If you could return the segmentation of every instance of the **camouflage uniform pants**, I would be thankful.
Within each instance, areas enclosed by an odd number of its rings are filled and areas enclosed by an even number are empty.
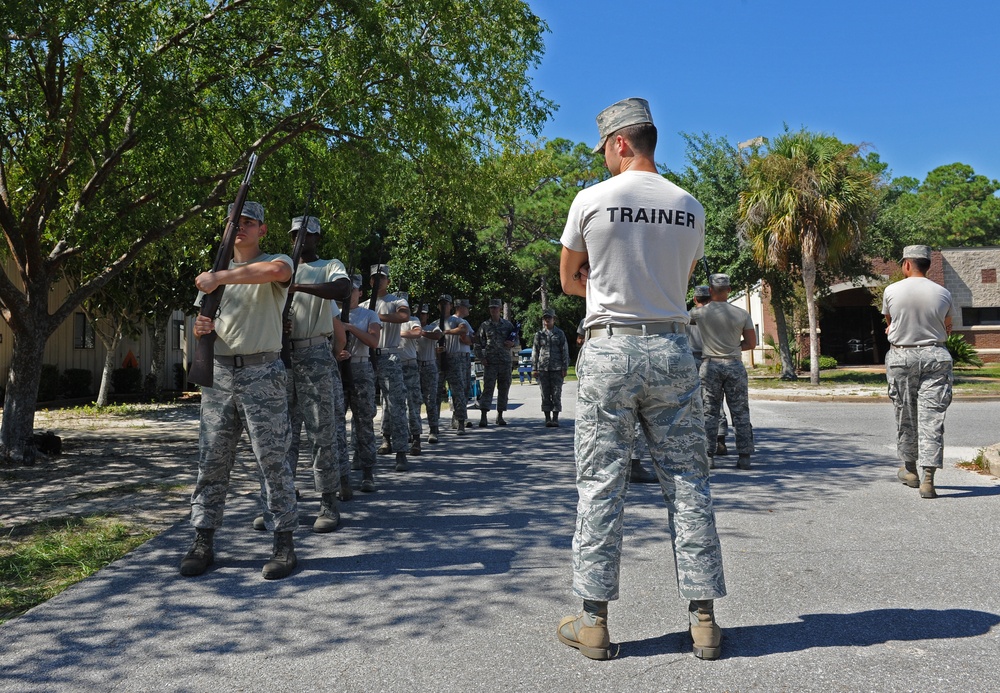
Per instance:
[[[334,396],[334,421],[336,441],[336,456],[340,476],[350,476],[350,458],[347,443],[346,420],[346,397],[339,362],[334,358],[331,368],[332,372]]]
[[[420,370],[417,360],[413,359],[402,363],[402,368],[404,383],[406,388],[408,421],[410,439],[419,438],[422,432],[421,415],[420,411],[422,400],[421,393]]]
[[[666,503],[679,593],[685,599],[712,599],[726,595],[720,542],[717,534],[709,478],[699,381],[685,336],[681,335],[593,337],[584,344],[578,363],[579,380],[575,438],[577,468],[578,514],[573,542],[574,592],[581,598],[604,601],[618,599],[623,520],[636,420],[642,425]]]
[[[427,412],[428,425],[431,431],[437,431],[439,418],[438,389],[438,367],[435,361],[419,362],[420,386],[423,403]]]
[[[245,427],[258,465],[266,526],[271,531],[292,531],[299,525],[293,473],[289,464],[290,429],[284,367],[279,358],[270,363],[239,368],[226,367],[216,363],[214,367],[214,387],[202,389],[198,477],[191,501],[192,511],[191,523],[195,528],[218,529],[222,524],[231,471],[236,458],[237,444]]]
[[[446,379],[441,381],[439,392],[441,396],[441,402],[446,400],[446,387],[451,391],[454,420],[464,423],[467,418],[467,403],[469,391],[470,362],[468,356],[465,352],[447,353],[447,368]]]
[[[717,436],[725,438],[728,434],[729,428],[729,424],[725,410],[721,403],[720,404],[718,415],[719,417],[719,424],[717,434]],[[695,352],[694,356],[696,368],[700,374],[702,360],[701,352]],[[704,402],[704,387],[702,393]],[[706,435],[708,435],[708,430],[706,426]],[[643,447],[641,448],[644,450],[644,443],[642,443]]]
[[[510,359],[504,360],[498,358],[495,362],[491,357],[491,361],[484,366],[484,375],[483,390],[478,401],[480,410],[484,412],[490,411],[492,405],[494,386],[497,390],[497,412],[503,412],[507,410],[509,390],[512,382],[512,363]]]
[[[333,356],[328,344],[318,344],[304,349],[291,351],[291,367],[286,379],[289,414],[291,422],[291,442],[289,450],[289,463],[294,476],[297,471],[301,433],[304,424],[311,451],[313,476],[315,490],[320,493],[335,493],[339,491],[339,467],[337,458],[335,431],[333,424],[335,415],[334,384],[332,374]]]
[[[894,405],[897,428],[897,454],[901,461],[923,467],[943,468],[943,441],[945,413],[952,400],[953,365],[951,355],[945,347],[928,346],[913,348],[891,348],[885,359],[889,396]]]
[[[363,469],[372,469],[376,462],[376,450],[374,430],[374,419],[376,411],[375,400],[375,378],[373,369],[368,359],[350,363],[352,384],[347,388],[347,404],[350,408],[352,415],[351,427],[352,433],[352,442],[355,454]]]
[[[541,407],[543,412],[561,412],[561,397],[564,378],[563,371],[538,370],[535,375],[539,383],[542,398]]]
[[[406,410],[406,389],[399,355],[395,353],[378,355],[377,379],[382,393],[383,403],[381,431],[384,439],[391,440],[393,452],[409,452],[409,431]]]
[[[745,367],[740,359],[727,359],[705,358],[702,363],[700,373],[704,397],[705,419],[705,430],[713,433],[707,436],[709,456],[714,456],[717,435],[720,428],[720,415],[724,396],[732,416],[735,435],[737,453],[741,455],[754,453],[753,433],[750,418],[748,392],[748,379]]]

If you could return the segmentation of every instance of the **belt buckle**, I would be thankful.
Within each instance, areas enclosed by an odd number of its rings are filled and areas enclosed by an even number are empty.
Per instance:
[[[240,368],[244,367],[244,360],[242,355],[236,355],[232,358],[234,358],[234,368]]]

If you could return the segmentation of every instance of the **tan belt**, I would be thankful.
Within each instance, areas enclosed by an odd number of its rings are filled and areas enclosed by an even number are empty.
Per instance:
[[[603,325],[592,327],[586,329],[587,338],[622,336],[649,336],[665,334],[680,334],[685,332],[685,323],[673,321],[635,325]]]
[[[281,354],[278,352],[266,352],[262,353],[245,355],[221,356],[214,356],[216,362],[223,366],[233,368],[241,368],[251,366],[268,364],[278,359]]]
[[[328,336],[320,336],[303,339],[294,339],[290,341],[291,349],[302,349],[307,348],[324,343],[329,343],[330,339]]]
[[[931,344],[909,345],[902,345],[892,344],[892,348],[904,349],[908,349],[928,347],[944,347],[946,343],[940,342],[936,342]]]

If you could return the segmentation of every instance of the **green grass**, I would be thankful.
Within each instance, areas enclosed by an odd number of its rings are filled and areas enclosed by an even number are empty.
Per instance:
[[[62,411],[68,414],[83,417],[113,416],[133,418],[144,414],[144,409],[133,404],[113,404],[99,407],[95,404],[91,403],[68,408]]]
[[[28,536],[15,539],[7,539],[0,543],[0,624],[51,598],[75,583],[91,575],[153,537],[157,533],[104,515],[81,518],[66,518],[39,523]]]

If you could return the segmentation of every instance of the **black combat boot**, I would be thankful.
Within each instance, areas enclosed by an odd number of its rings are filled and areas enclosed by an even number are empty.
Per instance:
[[[421,453],[421,443],[419,434],[412,437],[410,451],[410,455],[419,456]]]
[[[503,412],[498,411],[497,413],[496,424],[500,426],[505,426],[508,424],[507,423],[503,417]]]
[[[366,493],[373,492],[376,490],[374,479],[373,468],[363,469],[363,476],[360,488],[361,491]]]
[[[552,427],[559,427],[559,423],[558,418],[559,413],[554,411],[553,413],[552,411]]]
[[[281,579],[290,575],[297,565],[297,561],[293,544],[293,535],[292,531],[274,532],[274,545],[271,559],[264,566],[262,572],[263,578],[268,580]]]
[[[481,418],[479,424],[479,428],[486,428],[488,425],[488,411],[484,410],[481,413]]]
[[[547,411],[543,412],[545,419],[545,426],[547,427],[551,427],[551,413]]]
[[[185,576],[195,576],[203,574],[214,561],[214,550],[213,546],[215,530],[197,528],[194,542],[180,563],[180,575]]]
[[[350,501],[353,497],[353,492],[349,475],[342,475],[340,478],[340,501]]]
[[[397,452],[396,454],[395,471],[402,472],[408,471],[409,469],[405,452]]]

